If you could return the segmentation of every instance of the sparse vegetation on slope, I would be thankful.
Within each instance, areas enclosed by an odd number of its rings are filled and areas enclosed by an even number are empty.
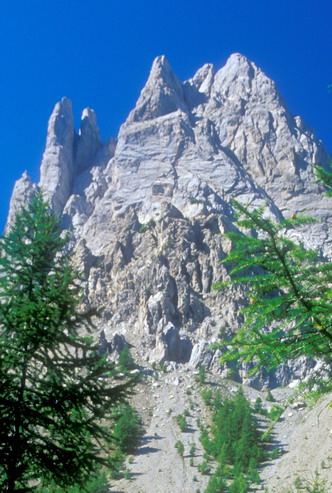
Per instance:
[[[233,399],[222,399],[219,390],[208,401],[205,393],[205,399],[211,412],[211,425],[209,429],[203,427],[201,431],[201,442],[208,455],[216,460],[219,464],[214,474],[210,479],[206,493],[215,493],[222,491],[246,492],[248,487],[249,483],[260,481],[257,468],[264,456],[261,440],[251,408],[241,389],[240,389]],[[219,488],[225,488],[230,483],[229,490]]]

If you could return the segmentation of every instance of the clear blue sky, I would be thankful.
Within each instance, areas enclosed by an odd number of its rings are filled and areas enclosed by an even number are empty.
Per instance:
[[[207,61],[220,68],[232,52],[241,52],[263,69],[265,73],[275,80],[292,113],[301,115],[332,153],[331,115],[332,94],[328,94],[327,85],[332,82],[332,38],[331,34],[332,0],[264,0],[79,0],[2,0],[0,4],[0,61],[1,133],[0,230],[5,222],[12,187],[25,169],[36,182],[39,177],[39,166],[44,146],[48,119],[55,103],[64,95],[72,99],[77,125],[83,108],[89,106],[95,109],[103,139],[117,135],[118,128],[134,105],[147,77],[154,57],[164,53],[180,79],[185,80]]]

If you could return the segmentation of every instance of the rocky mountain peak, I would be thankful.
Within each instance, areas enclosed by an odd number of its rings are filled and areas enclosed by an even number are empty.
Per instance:
[[[95,112],[91,108],[87,108],[82,111],[80,130],[79,130],[76,144],[75,155],[75,161],[78,172],[83,171],[89,167],[93,161],[101,146],[101,140]]]
[[[187,82],[187,86],[189,82],[189,84],[194,86],[199,92],[204,93],[209,96],[211,87],[212,86],[215,74],[215,69],[213,64],[207,63],[196,72],[192,79]]]
[[[187,110],[184,100],[183,88],[181,83],[175,74],[172,70],[166,57],[163,55],[157,57],[153,63],[148,80],[140,95],[135,108],[130,114],[126,123],[140,122],[160,117],[179,110],[186,112]]]
[[[62,100],[56,104],[49,120],[47,133],[46,146],[41,165],[40,174],[40,180],[39,184],[45,195],[49,199],[53,209],[56,214],[61,214],[64,206],[70,194],[74,173],[74,162],[73,157],[75,129],[71,101],[67,98],[62,98]]]
[[[57,102],[51,115],[48,124],[46,147],[55,146],[70,147],[72,144],[74,136],[74,121],[71,100],[64,96],[61,101]]]
[[[75,131],[72,104],[68,98],[63,98],[55,106],[48,123],[46,143],[40,170],[40,180],[39,185],[45,195],[49,199],[54,212],[61,215],[68,200],[73,191],[74,183],[78,176],[94,164],[94,160],[98,161],[98,154],[101,150],[101,160],[109,158],[114,151],[114,142],[108,142],[103,146],[101,141],[95,112],[89,108],[83,109],[80,128],[78,134]]]
[[[220,365],[220,352],[211,348],[212,343],[238,330],[243,324],[242,310],[247,298],[240,286],[233,286],[227,291],[213,291],[214,283],[229,279],[229,266],[221,262],[232,247],[224,234],[236,229],[232,199],[254,206],[265,204],[267,215],[278,220],[300,212],[317,217],[318,221],[302,231],[290,230],[289,235],[320,251],[322,255],[332,257],[331,200],[325,197],[313,174],[311,163],[327,164],[327,154],[322,144],[302,121],[289,112],[274,83],[262,70],[241,54],[230,55],[224,67],[216,71],[212,64],[205,64],[188,81],[180,82],[164,56],[157,57],[135,107],[121,128],[117,138],[101,143],[95,112],[87,107],[83,112],[80,129],[75,134],[71,103],[66,97],[57,103],[50,118],[41,171],[40,185],[52,204],[55,212],[62,215],[62,226],[70,230],[75,267],[82,273],[86,307],[102,307],[101,316],[96,322],[96,341],[102,334],[102,347],[114,347],[116,340],[130,344],[135,359],[141,366],[164,363],[170,373],[164,379],[176,379],[182,398],[186,396],[184,381],[193,382],[192,371],[203,365],[219,377],[226,376],[228,370]],[[302,358],[292,365],[284,364],[274,373],[263,372],[249,378],[245,366],[234,373],[233,378],[259,388],[287,386],[291,381],[306,379],[320,363]],[[15,185],[11,201],[8,223],[9,227],[18,208],[28,202],[37,188],[25,172]],[[161,406],[158,392],[153,419],[157,420],[172,401]],[[135,492],[139,489],[136,482],[126,482],[124,491]],[[171,490],[181,491],[188,486],[188,474],[182,474],[182,485]],[[156,426],[150,434],[154,437],[160,428]],[[161,477],[157,466],[150,469],[158,472],[158,482]],[[165,394],[169,399],[170,389],[165,387]],[[175,420],[168,419],[164,429]],[[152,384],[162,387],[166,381]]]
[[[204,361],[218,369],[218,356],[207,349],[222,327],[239,328],[241,321],[238,310],[241,305],[241,293],[224,294],[212,292],[212,284],[228,276],[225,266],[219,263],[229,249],[229,244],[220,233],[234,230],[231,199],[258,206],[265,203],[269,214],[276,218],[303,211],[319,215],[320,222],[311,228],[306,241],[326,254],[331,254],[331,239],[328,226],[331,220],[330,204],[313,178],[310,163],[326,161],[324,148],[302,121],[290,114],[279,95],[275,85],[255,64],[242,55],[234,53],[217,73],[212,64],[206,64],[190,79],[181,83],[164,56],[157,57],[135,107],[122,127],[117,140],[101,144],[95,112],[88,108],[83,111],[80,131],[75,134],[70,100],[65,98],[57,104],[51,116],[41,170],[40,186],[51,201],[55,212],[63,215],[63,225],[71,230],[79,267],[87,279],[86,298],[88,304],[108,307],[99,325],[108,337],[116,331],[129,339],[143,359],[160,362],[169,359],[181,359],[193,367]],[[26,176],[17,187],[26,190],[22,196],[32,188]],[[179,357],[178,344],[184,349]]]

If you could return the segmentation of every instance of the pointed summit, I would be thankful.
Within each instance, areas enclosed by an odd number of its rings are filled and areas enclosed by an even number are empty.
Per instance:
[[[277,99],[280,104],[280,97],[275,84],[271,79],[264,74],[264,72],[245,56],[239,53],[233,53],[228,59],[226,63],[215,75],[212,93],[217,94],[238,100],[242,99],[247,101],[254,93],[261,100],[267,96],[269,100]]]
[[[163,55],[157,57],[153,63],[148,80],[140,95],[135,108],[130,114],[128,118],[127,123],[150,120],[180,110],[186,112],[187,110],[184,100],[183,88],[181,83],[175,74],[172,70],[166,57]]]
[[[73,156],[74,136],[75,135],[72,107],[72,102],[67,98],[63,98],[56,105],[49,120],[45,151],[43,155],[39,185],[51,203],[54,213],[61,214],[64,206],[69,196],[74,174]]]
[[[79,172],[83,171],[92,165],[93,160],[101,146],[100,135],[95,112],[89,108],[85,108],[82,113],[80,130],[79,131],[76,146],[75,159],[76,167]]]

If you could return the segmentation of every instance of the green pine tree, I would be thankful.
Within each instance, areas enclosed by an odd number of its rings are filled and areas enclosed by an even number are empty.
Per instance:
[[[204,493],[222,493],[227,491],[227,484],[225,470],[225,466],[223,465],[218,465],[214,473],[210,478],[206,489]]]
[[[315,250],[308,250],[285,236],[286,231],[302,225],[314,222],[312,218],[296,216],[282,221],[278,224],[264,217],[264,207],[252,210],[234,201],[239,216],[238,225],[242,228],[258,232],[247,236],[240,233],[231,233],[227,235],[232,241],[233,249],[224,261],[232,265],[230,281],[217,284],[215,289],[221,289],[233,284],[240,284],[246,287],[250,302],[243,310],[246,322],[229,343],[231,349],[224,354],[222,361],[255,362],[255,367],[274,368],[286,360],[292,359],[302,355],[326,358],[329,362],[332,346],[332,305],[331,301],[332,263],[324,262]]]
[[[141,421],[137,412],[129,403],[121,403],[115,407],[112,416],[114,421],[113,430],[113,437],[116,441],[116,444],[122,452],[127,453],[133,449],[137,441],[141,431]]]
[[[240,475],[230,484],[228,492],[231,493],[247,493],[248,491],[248,484],[244,477],[242,473],[240,473]]]
[[[33,485],[54,484],[60,487],[84,484],[101,464],[112,467],[112,411],[116,403],[123,401],[128,391],[128,385],[115,380],[114,365],[106,361],[106,355],[100,357],[91,337],[82,337],[80,330],[89,330],[91,315],[79,312],[80,292],[76,275],[71,266],[71,259],[57,219],[39,194],[32,201],[29,206],[18,213],[11,231],[0,240],[0,415],[1,419],[0,440],[0,490],[8,493],[33,491]]]
[[[316,172],[316,176],[317,180],[321,182],[326,187],[326,191],[325,193],[328,197],[332,197],[332,173],[331,171],[332,167],[332,163],[330,163],[329,170],[320,166],[318,166],[314,165],[315,170]]]
[[[135,369],[135,363],[133,358],[130,352],[129,346],[125,346],[120,353],[118,360],[118,367],[120,371],[126,374],[130,372],[131,370]]]

